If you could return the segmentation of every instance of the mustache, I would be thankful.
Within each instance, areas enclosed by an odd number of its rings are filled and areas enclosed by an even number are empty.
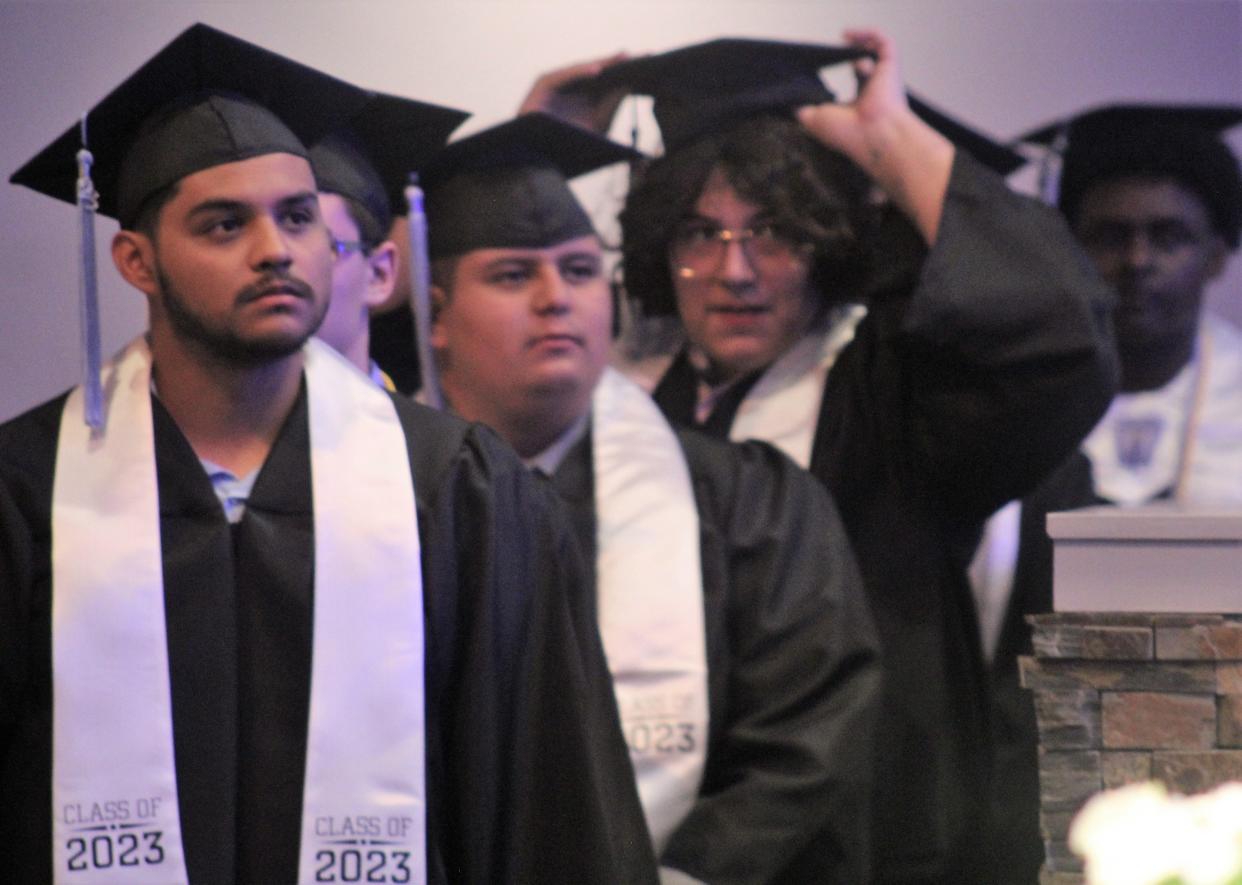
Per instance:
[[[530,341],[535,342],[550,339],[570,339],[576,341],[580,341],[584,340],[583,335],[573,330],[557,330],[559,331],[543,332],[530,336]]]
[[[254,301],[271,294],[290,294],[308,301],[313,300],[313,291],[310,285],[297,277],[285,274],[269,274],[255,283],[245,287],[237,295],[235,301],[240,306]]]

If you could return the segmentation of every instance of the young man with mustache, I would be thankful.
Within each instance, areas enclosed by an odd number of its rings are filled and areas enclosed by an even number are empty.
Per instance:
[[[583,579],[573,540],[519,462],[489,433],[392,397],[312,337],[327,307],[334,257],[305,146],[361,109],[367,93],[199,24],[183,33],[103,101],[87,118],[100,211],[121,220],[111,251],[118,270],[149,301],[150,329],[103,368],[99,416],[91,383],[0,426],[0,834],[7,876],[17,881],[132,882],[406,882],[652,881],[654,866],[632,784],[617,790],[627,765],[613,710],[595,701],[609,685],[600,648],[571,621],[569,590]],[[13,177],[52,196],[73,200],[77,126]]]

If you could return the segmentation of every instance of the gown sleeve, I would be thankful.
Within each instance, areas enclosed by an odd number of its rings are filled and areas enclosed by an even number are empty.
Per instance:
[[[450,882],[630,883],[655,882],[655,864],[620,729],[601,643],[579,595],[590,586],[567,523],[549,488],[535,479],[490,431],[472,427],[432,489],[424,481],[419,492],[429,636],[429,715],[438,721],[439,745],[428,750],[440,773],[442,800],[431,816],[441,847],[442,877]]]
[[[732,446],[684,432],[683,439],[692,468],[701,517],[711,699],[710,749],[701,790],[693,809],[673,835],[660,862],[710,884],[797,881],[853,883],[868,881],[867,813],[871,786],[870,755],[879,702],[880,676],[878,641],[855,563],[835,507],[824,489],[783,455],[763,442]]]
[[[874,294],[852,357],[841,359],[829,377],[838,401],[822,411],[816,446],[826,456],[840,446],[830,422],[841,419],[841,390],[860,392],[851,409],[855,420],[869,426],[868,445],[879,446],[892,469],[942,502],[945,511],[980,520],[1007,501],[1022,495],[1069,455],[1108,405],[1116,385],[1117,365],[1109,318],[1114,296],[1079,247],[1059,213],[1008,188],[1003,181],[960,151],[953,169],[938,237],[915,276]],[[811,471],[833,470],[824,457]],[[838,458],[838,470],[849,470],[848,462]]]

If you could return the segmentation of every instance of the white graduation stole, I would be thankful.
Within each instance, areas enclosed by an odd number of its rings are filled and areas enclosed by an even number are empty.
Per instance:
[[[53,495],[53,859],[56,882],[136,884],[186,882],[176,791],[150,388],[150,352],[140,337],[103,371],[109,412],[106,430],[94,439],[82,419],[82,390],[71,393],[62,416]],[[393,479],[410,475],[404,436],[389,398],[313,338],[305,349],[316,545],[314,639],[299,883],[378,870],[391,882],[425,882],[425,825],[422,590],[413,484]]]
[[[1091,460],[1095,489],[1102,497],[1119,504],[1131,505],[1144,503],[1176,487],[1189,439],[1193,436],[1192,403],[1200,378],[1197,359],[1192,359],[1163,387],[1156,390],[1117,394],[1105,414],[1081,444]]]
[[[816,332],[803,338],[769,367],[746,395],[738,409],[729,434],[731,441],[754,439],[770,442],[803,468],[808,468],[827,374],[842,349],[853,340],[855,329],[867,313],[863,305],[846,305],[834,313],[827,332]]]
[[[169,883],[186,881],[177,805],[159,531],[158,500],[150,399],[150,353],[140,338],[102,371],[108,425],[96,439],[84,419],[85,398],[81,386],[71,393],[62,412],[52,499],[53,874],[57,882]]]
[[[707,667],[698,514],[689,473],[678,440],[657,407],[641,389],[613,369],[606,369],[593,395],[592,439],[597,520],[597,560],[599,625],[648,827],[658,855],[696,800],[706,757],[708,720]]]
[[[1231,509],[1242,505],[1242,340],[1236,326],[1207,312],[1201,320],[1197,359],[1199,376],[1183,456],[1183,472],[1177,490],[1178,500],[1203,506]]]
[[[399,883],[426,881],[426,829],[423,592],[416,505],[406,441],[390,397],[330,347],[312,337],[305,348],[315,532],[315,597],[313,654],[299,882],[376,881]]]
[[[1120,504],[1140,504],[1170,490],[1178,503],[1210,508],[1236,509],[1242,502],[1242,338],[1231,324],[1208,313],[1202,315],[1194,356],[1162,389],[1117,395],[1105,416],[1084,441],[1084,448],[1092,460],[1096,490],[1104,497]]]

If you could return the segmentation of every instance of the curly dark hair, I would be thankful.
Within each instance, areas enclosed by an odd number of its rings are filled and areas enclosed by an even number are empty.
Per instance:
[[[793,239],[812,247],[811,283],[826,305],[853,296],[862,286],[870,270],[869,233],[879,221],[879,211],[869,199],[871,182],[854,163],[811,138],[794,119],[763,115],[674,150],[636,172],[620,218],[623,242],[621,264],[625,290],[647,316],[676,313],[674,285],[670,269],[669,248],[680,225],[690,214],[711,171],[721,166],[731,186],[745,199],[763,208],[775,226]]]

